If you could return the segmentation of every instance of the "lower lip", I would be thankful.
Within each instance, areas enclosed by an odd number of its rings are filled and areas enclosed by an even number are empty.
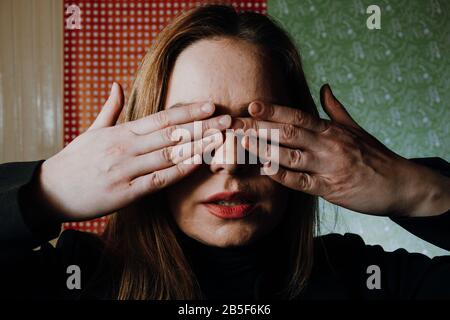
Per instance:
[[[221,205],[213,203],[205,203],[204,205],[206,206],[210,213],[220,218],[227,219],[237,219],[242,218],[248,216],[252,212],[255,207],[255,204],[242,204],[233,206],[229,206]]]

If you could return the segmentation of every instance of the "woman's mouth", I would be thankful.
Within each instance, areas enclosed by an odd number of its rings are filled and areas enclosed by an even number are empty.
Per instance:
[[[201,204],[205,205],[209,212],[214,215],[220,218],[227,219],[236,219],[245,217],[249,215],[253,210],[256,206],[256,202],[254,201],[254,197],[247,193],[241,192],[222,192],[213,195]]]

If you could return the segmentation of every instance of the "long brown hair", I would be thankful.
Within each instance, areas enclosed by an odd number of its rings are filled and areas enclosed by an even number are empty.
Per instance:
[[[167,92],[169,78],[176,59],[181,51],[198,40],[221,37],[239,39],[256,45],[267,58],[279,69],[291,106],[300,108],[318,117],[318,112],[310,93],[303,71],[299,54],[293,42],[283,29],[267,16],[250,12],[237,13],[231,6],[208,5],[185,12],[163,29],[153,46],[144,57],[134,82],[127,106],[118,122],[131,121],[163,110]],[[195,276],[175,235],[175,227],[162,196],[158,193],[154,193],[112,215],[105,230],[104,239],[109,249],[119,261],[120,286],[116,293],[118,299],[186,299],[201,298],[201,292]],[[313,260],[313,239],[317,225],[317,197],[297,192],[291,192],[289,203],[286,214],[281,223],[286,235],[286,245],[289,249],[286,259],[287,276],[281,296],[288,299],[297,297],[307,281],[311,271]]]

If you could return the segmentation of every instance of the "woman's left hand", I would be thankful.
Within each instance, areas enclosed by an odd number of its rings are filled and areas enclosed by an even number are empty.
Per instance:
[[[279,155],[269,152],[268,160],[278,162],[277,172],[271,172],[271,167],[263,166],[269,177],[289,188],[319,196],[330,202],[349,209],[368,214],[417,216],[438,215],[449,209],[449,178],[441,175],[428,168],[414,163],[394,153],[362,128],[354,121],[342,105],[333,95],[329,86],[325,85],[321,90],[321,105],[331,120],[320,119],[298,109],[252,101],[249,107],[250,118],[237,118],[232,128],[252,129],[279,129]],[[257,139],[245,136],[241,144],[250,151],[254,149]]]

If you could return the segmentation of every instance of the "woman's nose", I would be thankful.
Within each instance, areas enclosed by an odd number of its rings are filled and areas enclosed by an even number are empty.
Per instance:
[[[248,161],[249,160],[245,150],[241,145],[241,141],[242,136],[234,132],[226,130],[228,131],[225,133],[224,142],[220,147],[216,149],[209,165],[211,172],[216,173],[222,172],[230,174],[235,174],[244,170],[249,166]]]

